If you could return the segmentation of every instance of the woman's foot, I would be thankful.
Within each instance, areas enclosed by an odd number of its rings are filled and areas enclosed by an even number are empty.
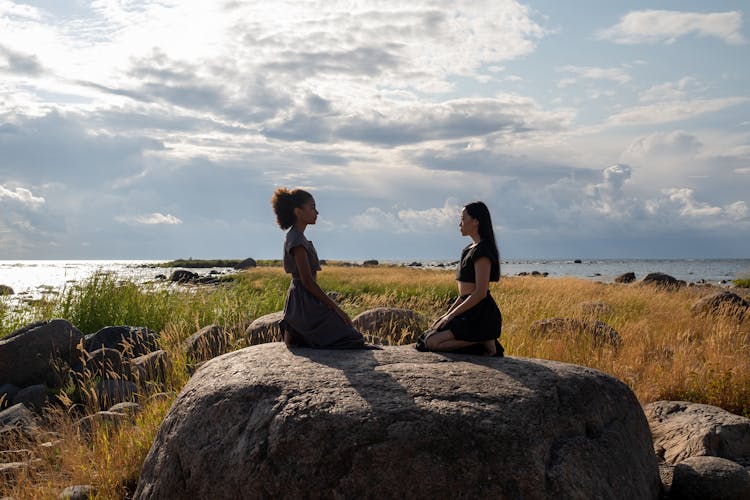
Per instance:
[[[499,342],[495,339],[496,340],[491,340],[480,342],[486,350],[488,356],[495,357],[504,357],[504,349]]]
[[[486,341],[482,341],[481,343],[487,352],[488,357],[489,356],[495,356],[497,352],[495,342],[495,340],[488,340]]]

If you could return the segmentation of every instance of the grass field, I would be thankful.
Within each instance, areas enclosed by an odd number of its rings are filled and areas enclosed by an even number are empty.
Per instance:
[[[703,287],[685,287],[671,291],[637,285],[615,285],[570,278],[512,277],[490,286],[504,316],[502,341],[508,355],[558,360],[599,369],[627,382],[642,404],[661,399],[687,400],[719,406],[739,415],[750,416],[750,319],[694,317],[689,308],[699,298],[717,290]],[[86,335],[108,325],[146,326],[161,333],[161,344],[173,359],[165,385],[170,396],[146,401],[133,426],[99,427],[90,440],[77,435],[72,408],[61,405],[51,413],[48,425],[57,435],[43,436],[35,442],[4,443],[3,449],[36,449],[39,460],[0,487],[0,494],[20,498],[55,498],[66,485],[89,484],[96,486],[99,498],[126,498],[133,493],[143,461],[161,421],[176,394],[189,379],[188,362],[180,347],[182,340],[208,324],[224,325],[240,332],[252,319],[281,309],[290,278],[277,267],[260,267],[238,274],[235,280],[216,287],[139,286],[118,282],[112,275],[97,275],[83,285],[17,310],[0,303],[0,337],[33,320],[65,317]],[[372,307],[388,306],[412,309],[432,320],[457,296],[452,272],[398,267],[350,267],[328,266],[318,276],[323,290],[338,292],[340,304],[352,316]],[[556,317],[604,321],[618,331],[623,341],[619,347],[593,345],[589,337],[567,335],[542,338],[529,333],[533,321]],[[384,332],[391,342],[396,344],[404,332]],[[602,303],[596,316],[583,303]],[[39,448],[41,441],[52,443]]]

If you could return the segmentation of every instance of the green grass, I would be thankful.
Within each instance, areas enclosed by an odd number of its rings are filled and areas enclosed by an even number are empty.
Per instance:
[[[733,281],[734,286],[738,287],[739,288],[750,288],[750,278],[740,278],[742,279],[737,279]]]

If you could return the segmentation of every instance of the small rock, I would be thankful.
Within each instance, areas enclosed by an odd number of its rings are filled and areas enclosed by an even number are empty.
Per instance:
[[[593,345],[598,347],[607,344],[617,348],[623,341],[617,331],[609,325],[601,321],[586,321],[570,318],[550,318],[552,319],[538,320],[533,323],[530,328],[530,335],[537,337],[545,337],[551,335],[572,335],[575,339],[581,335],[586,335],[591,337]]]
[[[612,315],[613,311],[612,306],[604,302],[582,302],[578,306],[584,316],[590,316],[595,317]]]
[[[103,410],[110,407],[116,403],[132,401],[137,397],[138,391],[138,387],[132,382],[126,380],[116,379],[105,379],[100,381],[96,385],[95,390],[98,401],[99,407]]]
[[[74,485],[66,488],[60,493],[59,500],[87,500],[96,496],[97,492],[96,488],[91,485]]]
[[[138,357],[131,360],[131,365],[139,376],[138,380],[142,386],[147,382],[164,382],[169,368],[169,357],[167,352],[163,350],[158,350]]]
[[[109,326],[101,329],[93,334],[86,336],[84,344],[86,351],[91,352],[104,347],[118,350],[125,357],[137,357],[152,351],[158,348],[158,335],[146,327],[140,326],[136,327],[132,326]]]
[[[199,363],[220,355],[228,351],[231,345],[231,336],[228,330],[222,326],[216,325],[208,325],[186,339],[183,343],[183,348],[188,356],[194,361]]]
[[[379,261],[377,260],[371,259],[373,260],[367,260],[363,262],[363,266],[377,266],[379,265]]]
[[[283,318],[283,311],[263,315],[252,322],[245,331],[245,335],[248,345],[255,345],[270,342],[274,342],[283,340],[281,330],[279,323]]]
[[[712,295],[701,298],[692,305],[691,310],[695,315],[712,316],[728,316],[740,319],[746,314],[750,305],[747,300],[732,292],[728,291],[723,291]]]
[[[686,283],[671,276],[660,272],[648,273],[641,281],[642,284],[653,285],[660,288],[671,289],[678,288],[685,285]]]
[[[180,283],[189,283],[195,281],[199,276],[198,274],[187,270],[180,269],[172,272],[170,277],[170,281]]]
[[[13,399],[20,389],[16,386],[12,384],[2,384],[0,387],[0,411],[10,406]]]
[[[13,400],[13,404],[23,404],[28,408],[38,414],[41,415],[45,406],[49,403],[48,389],[47,386],[43,384],[38,384],[21,389],[16,395]]]
[[[636,280],[636,276],[634,272],[628,272],[620,275],[615,278],[613,282],[618,283],[628,284],[633,282]]]
[[[253,259],[251,258],[247,258],[236,265],[235,264],[234,269],[241,270],[249,269],[250,268],[254,268],[257,266],[257,262]]]
[[[750,496],[750,473],[742,466],[725,458],[702,456],[695,456],[687,459],[675,465],[670,498],[681,500],[748,500]]]
[[[12,295],[14,294],[14,290],[9,286],[0,284],[0,296],[7,295]]]
[[[137,403],[133,402],[122,402],[116,404],[108,409],[107,411],[111,412],[122,413],[129,415],[133,415],[139,413],[142,407]]]

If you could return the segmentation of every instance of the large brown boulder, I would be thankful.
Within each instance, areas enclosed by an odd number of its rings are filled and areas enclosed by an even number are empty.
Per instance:
[[[660,493],[660,481],[647,423],[637,399],[625,384],[597,370],[552,361],[418,352],[410,346],[389,346],[373,350],[320,350],[301,348],[288,349],[280,342],[245,348],[207,361],[190,379],[164,419],[143,467],[135,499],[331,498],[487,498],[656,499]]]
[[[82,333],[67,321],[63,319],[55,319],[47,321],[42,321],[30,324],[14,332],[0,340],[0,384],[11,384],[22,387],[43,383],[53,387],[59,383],[55,369],[56,364],[62,362],[72,365],[76,363],[80,357],[78,346],[83,338]]]
[[[750,465],[750,419],[730,413],[720,408],[708,405],[681,401],[659,401],[643,406],[651,429],[656,454],[664,459],[667,464],[675,464],[691,457],[700,456],[714,456],[728,459],[744,465]]]

